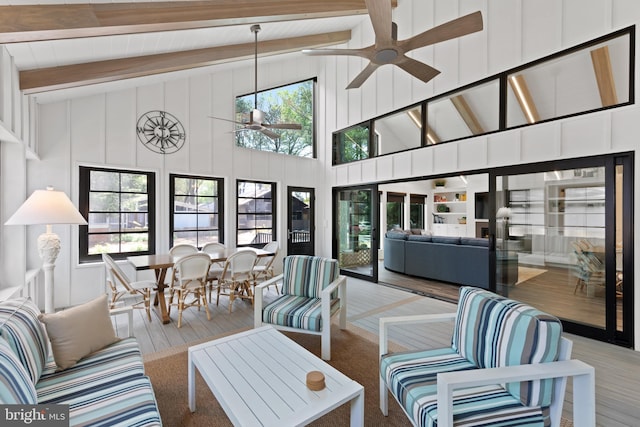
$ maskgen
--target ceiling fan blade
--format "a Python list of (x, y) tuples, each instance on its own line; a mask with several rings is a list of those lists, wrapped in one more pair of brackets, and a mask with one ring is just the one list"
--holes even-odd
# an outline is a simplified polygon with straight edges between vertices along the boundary
[(393, 44), (392, 27), (392, 8), (390, 0), (364, 0), (373, 26), (377, 46), (389, 46)]
[(293, 123), (288, 123), (268, 124), (264, 123), (263, 126), (268, 128), (275, 129), (282, 129), (301, 130), (302, 128), (303, 127), (299, 124)]
[(441, 72), (426, 64), (408, 57), (403, 56), (401, 60), (396, 63), (397, 67), (398, 66), (408, 73), (426, 83), (438, 75)]
[(459, 37), (479, 31), (483, 29), (482, 13), (478, 11), (464, 16), (445, 23), (405, 40), (398, 42), (398, 45), (406, 52), (422, 47)]
[(281, 136), (276, 133), (265, 128), (263, 128), (259, 131), (268, 137), (272, 139), (277, 139)]
[(336, 55), (357, 56), (369, 59), (372, 51), (373, 46), (365, 48), (353, 49), (305, 49), (301, 52), (308, 55)]
[(237, 124), (238, 125), (244, 125), (247, 123), (239, 122), (234, 120), (223, 118), (211, 116), (208, 116), (208, 117), (213, 119), (225, 121)]
[(364, 70), (357, 76), (356, 76), (346, 88), (346, 89), (350, 89), (359, 88), (373, 73), (380, 65), (370, 62)]

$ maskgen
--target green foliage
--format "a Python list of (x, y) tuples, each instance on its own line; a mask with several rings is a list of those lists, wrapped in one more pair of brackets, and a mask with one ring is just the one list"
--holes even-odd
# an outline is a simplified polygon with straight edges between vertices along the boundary
[(344, 131), (338, 134), (337, 148), (339, 151), (337, 159), (339, 163), (344, 163), (369, 158), (369, 126), (355, 126)]
[[(314, 81), (307, 81), (258, 93), (258, 109), (265, 111), (265, 121), (270, 124), (285, 123), (296, 123), (302, 126), (302, 130), (287, 130), (273, 129), (281, 137), (274, 140), (259, 132), (253, 131), (241, 131), (236, 133), (236, 145), (241, 147), (305, 157), (313, 157), (313, 133), (314, 128), (313, 119), (313, 91)], [(237, 121), (246, 121), (248, 113), (254, 109), (254, 95), (250, 94), (243, 97), (236, 98)]]

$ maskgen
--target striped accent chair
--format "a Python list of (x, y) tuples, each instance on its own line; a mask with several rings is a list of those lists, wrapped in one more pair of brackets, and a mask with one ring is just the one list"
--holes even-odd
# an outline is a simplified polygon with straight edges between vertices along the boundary
[[(415, 426), (541, 426), (559, 426), (566, 385), (566, 376), (573, 375), (571, 369), (578, 369), (579, 381), (585, 381), (586, 404), (592, 400), (593, 406), (580, 416), (585, 416), (578, 425), (595, 426), (595, 388), (592, 396), (588, 396), (593, 382), (593, 368), (579, 361), (569, 361), (572, 343), (562, 336), (562, 324), (557, 318), (527, 305), (478, 288), (461, 287), (457, 313), (380, 319), (380, 408), (387, 416), (389, 390)], [(454, 320), (452, 342), (451, 347), (399, 353), (388, 353), (388, 326), (392, 324), (406, 324), (439, 321)], [(514, 376), (505, 376), (491, 377), (498, 372), (512, 372)], [(536, 365), (536, 369), (521, 369), (526, 365)], [(566, 360), (571, 366), (570, 370), (563, 364)], [(540, 375), (539, 367), (545, 370), (545, 375)]]
[[(271, 325), (278, 329), (313, 334), (321, 336), (321, 355), (324, 360), (330, 360), (330, 334), (331, 318), (335, 315), (339, 315), (339, 322), (341, 330), (346, 328), (346, 277), (339, 275), (339, 268), (337, 260), (313, 256), (296, 255), (284, 257), (283, 273), (256, 286), (254, 306), (254, 323), (256, 328), (265, 325)], [(281, 290), (282, 295), (269, 304), (264, 304), (263, 293), (268, 286), (282, 284)]]

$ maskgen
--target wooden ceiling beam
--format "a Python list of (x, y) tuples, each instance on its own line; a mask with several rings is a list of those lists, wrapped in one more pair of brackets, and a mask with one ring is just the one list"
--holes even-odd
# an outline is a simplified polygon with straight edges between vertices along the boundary
[(508, 81), (511, 87), (528, 123), (532, 124), (540, 121), (540, 117), (535, 103), (532, 97), (525, 79), (522, 74), (508, 76)]
[(590, 51), (593, 66), (598, 87), (601, 100), (602, 106), (606, 107), (618, 104), (615, 82), (608, 46), (604, 46)]
[[(178, 30), (246, 24), (256, 24), (294, 20), (366, 14), (367, 10), (364, 0), (218, 0), (214, 1), (187, 1), (120, 3), (50, 4), (11, 6), (0, 6), (0, 43), (10, 43), (150, 32)], [(397, 0), (392, 0), (392, 5), (397, 7)]]
[(461, 117), (473, 135), (477, 135), (485, 133), (483, 128), (472, 109), (467, 102), (463, 95), (458, 95), (451, 98), (451, 101)]
[[(207, 66), (230, 61), (250, 58), (254, 55), (255, 43), (241, 44), (126, 58), (21, 71), (19, 74), (20, 88), (25, 94), (29, 94), (126, 79)], [(261, 41), (258, 46), (259, 55), (263, 56), (298, 51), (304, 48), (315, 48), (347, 42), (351, 37), (351, 30), (282, 39)]]

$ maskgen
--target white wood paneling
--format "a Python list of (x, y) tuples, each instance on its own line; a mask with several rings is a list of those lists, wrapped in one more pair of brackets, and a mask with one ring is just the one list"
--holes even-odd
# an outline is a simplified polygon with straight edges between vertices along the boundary
[(403, 152), (392, 157), (393, 161), (394, 178), (398, 179), (405, 178), (413, 176), (412, 167), (411, 169), (412, 164), (411, 160), (412, 156), (412, 152)]
[(433, 173), (433, 156), (434, 150), (430, 149), (431, 150), (416, 150), (412, 151), (412, 169), (415, 175), (420, 176), (424, 176)]
[(521, 31), (522, 27), (521, 0), (494, 0), (488, 3), (488, 9), (485, 17), (488, 47), (487, 48), (488, 56), (489, 74), (494, 74), (505, 70), (515, 66), (522, 62), (522, 54)]
[(638, 118), (638, 112), (636, 107), (629, 107), (612, 111), (611, 116), (611, 145), (610, 149), (615, 151), (632, 150), (637, 150), (639, 145), (640, 125), (640, 121)]
[[(551, 53), (562, 49), (562, 2), (555, 0), (540, 0), (536, 2), (525, 1), (522, 5), (522, 13), (524, 17), (522, 31), (523, 62), (529, 62), (545, 56)], [(544, 31), (539, 30), (544, 27)]]
[[(155, 110), (165, 110), (165, 103), (164, 84), (160, 83), (146, 86), (138, 87), (136, 95), (136, 120), (145, 113)], [(145, 147), (142, 143), (136, 142), (136, 161), (135, 163), (138, 167), (155, 169), (163, 166), (164, 156), (161, 154), (153, 152)]]
[(551, 123), (543, 125), (524, 128), (521, 131), (521, 158), (532, 159), (527, 161), (541, 161), (549, 158), (549, 155), (553, 153), (555, 158), (560, 156), (560, 125), (557, 123)]
[(70, 120), (73, 125), (70, 130), (71, 146), (71, 153), (66, 153), (62, 151), (58, 154), (67, 158), (67, 161), (71, 159), (79, 162), (100, 163), (104, 161), (106, 126), (105, 122), (106, 112), (106, 95), (96, 95), (78, 99), (71, 103), (70, 108)]
[(459, 163), (458, 165), (459, 169), (464, 170), (476, 169), (479, 164), (487, 164), (487, 137), (482, 138), (475, 138), (473, 144), (468, 144), (462, 142), (458, 144), (458, 155)]
[(610, 129), (610, 122), (608, 114), (599, 114), (592, 117), (580, 117), (562, 122), (561, 153), (562, 157), (570, 157), (583, 156), (602, 153), (608, 150), (611, 130)]
[(181, 79), (165, 83), (164, 90), (163, 110), (175, 116), (183, 125), (187, 134), (184, 146), (176, 152), (164, 156), (165, 167), (169, 170), (176, 170), (191, 171), (191, 145), (192, 147), (190, 120), (191, 116), (189, 108), (189, 79)]
[(611, 0), (563, 0), (564, 7), (562, 15), (563, 19), (562, 26), (563, 47), (567, 47), (587, 41), (605, 33), (611, 31)]
[(512, 131), (494, 134), (488, 136), (487, 149), (487, 166), (493, 167), (517, 164), (521, 162), (520, 135), (520, 130)]
[(136, 132), (137, 119), (136, 104), (136, 90), (120, 90), (122, 91), (112, 92), (106, 95), (105, 119), (106, 123), (104, 153), (102, 153), (105, 164), (134, 167), (136, 149), (139, 144)]

